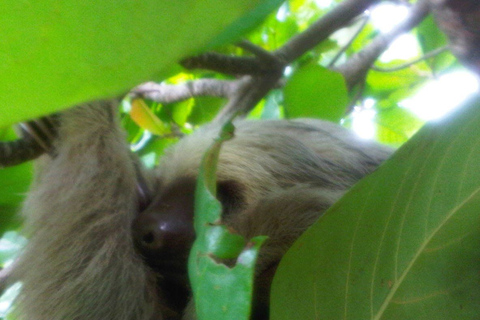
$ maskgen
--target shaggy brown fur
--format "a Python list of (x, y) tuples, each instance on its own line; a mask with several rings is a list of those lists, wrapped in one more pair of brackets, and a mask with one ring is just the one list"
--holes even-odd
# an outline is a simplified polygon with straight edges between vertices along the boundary
[[(24, 283), (17, 305), (17, 312), (20, 320), (165, 320), (169, 311), (157, 287), (157, 275), (150, 261), (142, 259), (136, 251), (130, 225), (137, 214), (136, 176), (134, 166), (113, 106), (100, 102), (72, 109), (62, 115), (55, 157), (42, 159), (38, 166), (37, 176), (24, 208), (30, 240), (15, 268), (15, 276)], [(262, 249), (256, 273), (256, 319), (267, 317), (269, 287), (278, 262), (295, 239), (307, 228), (352, 185), (372, 171), (391, 154), (391, 149), (362, 140), (340, 126), (317, 120), (299, 120), (295, 121), (240, 121), (236, 123), (235, 137), (223, 145), (218, 166), (218, 181), (227, 183), (229, 189), (222, 201), (229, 209), (224, 214), (225, 223), (247, 238), (261, 234), (270, 238)], [(151, 186), (158, 186), (157, 193), (161, 193), (181, 179), (195, 179), (202, 154), (218, 134), (218, 126), (210, 125), (202, 128), (173, 147), (162, 160)], [(183, 319), (194, 319), (194, 306), (190, 303)]]

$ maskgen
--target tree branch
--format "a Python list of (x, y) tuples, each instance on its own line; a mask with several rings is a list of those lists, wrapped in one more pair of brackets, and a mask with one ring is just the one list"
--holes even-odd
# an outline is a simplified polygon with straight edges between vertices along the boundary
[(335, 56), (331, 61), (328, 66), (329, 68), (333, 68), (335, 64), (345, 51), (352, 45), (355, 40), (363, 30), (368, 23), (369, 19), (369, 15), (365, 15), (362, 19), (361, 25), (355, 33), (345, 45), (339, 50)]
[(235, 94), (222, 109), (215, 118), (214, 121), (222, 122), (230, 118), (235, 114), (242, 115), (246, 115), (278, 82), (283, 73), (283, 69), (282, 72), (279, 72), (266, 75), (262, 77), (258, 77), (246, 76), (242, 78), (242, 82)]
[(263, 48), (252, 43), (250, 41), (242, 40), (236, 45), (251, 53), (255, 55), (259, 60), (263, 61), (263, 63), (274, 65), (279, 62), (275, 56), (270, 52), (264, 49)]
[(55, 137), (58, 123), (55, 115), (48, 117), (44, 117), (20, 124), (19, 126), (20, 132), (20, 138), (14, 141), (4, 142), (0, 142), (0, 167), (4, 167), (13, 166), (34, 159), (47, 152), (47, 153), (52, 151), (52, 144)]
[[(239, 46), (254, 54), (254, 57), (238, 57), (228, 56), (216, 53), (207, 53), (185, 59), (180, 63), (188, 69), (202, 68), (232, 75), (243, 75), (240, 79), (234, 80), (201, 79), (177, 85), (147, 83), (135, 88), (131, 94), (163, 103), (169, 103), (179, 101), (198, 96), (210, 96), (228, 98), (228, 102), (214, 120), (220, 121), (229, 117), (234, 114), (245, 115), (273, 88), (278, 84), (286, 66), (330, 36), (334, 32), (347, 25), (370, 6), (381, 0), (344, 0), (305, 31), (295, 36), (282, 47), (273, 52), (269, 52), (248, 42), (240, 42)], [(428, 0), (421, 0), (412, 7), (410, 16), (401, 24), (388, 33), (378, 36), (360, 52), (351, 57), (347, 62), (335, 69), (343, 74), (350, 89), (365, 80), (366, 74), (378, 57), (398, 35), (412, 28), (422, 20), (428, 12)], [(27, 154), (26, 160), (38, 155), (22, 151), (11, 151), (18, 146), (11, 143), (0, 145), (0, 163), (8, 163), (13, 154)], [(33, 150), (31, 145), (24, 145)], [(16, 160), (9, 163), (19, 163)]]
[(392, 72), (404, 69), (409, 67), (415, 64), (420, 62), (438, 55), (439, 54), (447, 50), (449, 50), (449, 46), (444, 46), (431, 51), (425, 54), (418, 58), (390, 68), (383, 68), (375, 66), (372, 66), (371, 69), (380, 72)]
[(448, 36), (453, 54), (462, 62), (475, 72), (480, 75), (480, 2), (472, 0), (430, 0), (432, 4), (434, 16), (440, 29)]
[(235, 97), (231, 98), (225, 107), (216, 117), (216, 121), (227, 118), (233, 113), (246, 114), (277, 84), (287, 65), (329, 37), (332, 33), (345, 26), (367, 9), (371, 5), (380, 0), (345, 0), (302, 33), (294, 37), (283, 46), (272, 53), (246, 42), (241, 42), (240, 46), (246, 50), (254, 53), (256, 57), (235, 57), (212, 53), (208, 53), (183, 60), (181, 64), (189, 69), (198, 68), (213, 70), (228, 74), (249, 75), (243, 79), (244, 83), (240, 87)]
[(259, 75), (266, 72), (269, 72), (269, 68), (259, 59), (255, 57), (246, 57), (228, 56), (212, 52), (208, 52), (195, 56), (187, 58), (181, 61), (180, 64), (188, 70), (199, 69), (204, 69), (230, 75)]
[(348, 88), (351, 89), (356, 85), (364, 81), (367, 73), (375, 61), (388, 47), (392, 43), (395, 38), (414, 27), (424, 19), (428, 15), (430, 7), (428, 0), (419, 0), (411, 9), (408, 17), (401, 23), (387, 33), (378, 35), (374, 40), (361, 51), (352, 56), (346, 63), (334, 69), (342, 73), (346, 80)]
[[(200, 68), (220, 72), (227, 74), (245, 75), (240, 81), (232, 83), (227, 81), (213, 80), (206, 85), (194, 82), (189, 84), (190, 88), (183, 85), (157, 87), (156, 92), (151, 94), (143, 94), (143, 96), (161, 102), (172, 101), (171, 96), (175, 96), (177, 100), (204, 95), (227, 97), (229, 101), (216, 117), (216, 121), (228, 118), (235, 113), (243, 115), (249, 112), (278, 82), (283, 73), (286, 66), (330, 36), (334, 32), (350, 23), (353, 19), (361, 14), (370, 6), (380, 0), (345, 0), (338, 5), (306, 30), (293, 38), (282, 47), (271, 53), (246, 41), (240, 42), (239, 46), (252, 53), (256, 57), (240, 57), (228, 56), (216, 53), (207, 53), (183, 60), (182, 65), (189, 69)], [(380, 54), (384, 52), (397, 36), (417, 25), (428, 13), (427, 0), (420, 0), (416, 5), (412, 7), (410, 15), (405, 21), (388, 33), (378, 36), (361, 52), (355, 55), (345, 64), (334, 69), (343, 74), (350, 89), (364, 81), (366, 74)], [(359, 30), (366, 24), (365, 20)], [(357, 33), (349, 43), (359, 34)], [(343, 53), (344, 47), (339, 53)]]
[(145, 83), (132, 90), (131, 95), (149, 99), (161, 103), (172, 103), (185, 100), (193, 97), (202, 96), (208, 96), (225, 98), (229, 98), (237, 90), (240, 80), (229, 80), (207, 79), (199, 79), (181, 84), (171, 85), (163, 83), (159, 84), (151, 82)]
[(321, 42), (325, 40), (334, 32), (347, 25), (351, 20), (365, 11), (371, 5), (379, 1), (380, 0), (347, 0), (340, 3), (333, 9), (324, 16), (305, 31), (295, 36), (282, 47), (273, 53), (286, 64), (291, 63), (306, 52), (313, 48)]

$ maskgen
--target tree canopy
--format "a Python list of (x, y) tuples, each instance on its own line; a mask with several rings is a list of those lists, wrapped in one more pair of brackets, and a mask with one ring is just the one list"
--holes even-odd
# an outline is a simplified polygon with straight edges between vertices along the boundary
[[(165, 148), (207, 122), (228, 120), (234, 116), (262, 119), (313, 117), (330, 120), (353, 128), (366, 113), (373, 139), (399, 148), (398, 152), (375, 173), (363, 180), (297, 241), (281, 263), (272, 288), (272, 319), (476, 319), (480, 313), (480, 220), (477, 213), (480, 185), (477, 166), (480, 160), (480, 102), (475, 95), (462, 107), (443, 118), (427, 123), (404, 104), (429, 83), (457, 70), (467, 69), (479, 74), (480, 5), (470, 0), (342, 0), (241, 0), (172, 1), (108, 2), (70, 0), (61, 2), (46, 0), (41, 2), (21, 2), (4, 4), (0, 18), (1, 85), (4, 89), (0, 109), (0, 138), (4, 143), (18, 139), (13, 129), (16, 123), (44, 116), (89, 100), (114, 97), (128, 93), (122, 103), (122, 121), (132, 148), (147, 166), (152, 167), (158, 162)], [(0, 263), (9, 262), (21, 246), (15, 232), (21, 232), (21, 220), (16, 216), (31, 179), (32, 165), (27, 162), (0, 170), (0, 231), (4, 236), (0, 243)], [(378, 28), (373, 15), (380, 5), (405, 13), (404, 18), (385, 29)], [(410, 37), (413, 55), (389, 59), (381, 55), (405, 33)], [(213, 159), (205, 165), (205, 180), (214, 180)], [(221, 298), (203, 300), (205, 309), (213, 311)], [(215, 312), (200, 319), (231, 319)], [(7, 164), (7, 149), (0, 149), (0, 163)], [(250, 272), (254, 261), (248, 260), (243, 250), (243, 263)], [(241, 293), (248, 311), (250, 296), (247, 290)], [(210, 195), (207, 182), (203, 194), (208, 204)], [(236, 276), (248, 278), (250, 274), (241, 269)], [(263, 239), (255, 239), (253, 247), (258, 248)], [(241, 256), (241, 247), (231, 251)]]

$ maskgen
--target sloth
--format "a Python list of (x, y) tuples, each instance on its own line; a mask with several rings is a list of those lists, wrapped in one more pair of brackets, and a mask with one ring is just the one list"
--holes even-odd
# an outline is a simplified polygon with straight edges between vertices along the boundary
[[(59, 118), (58, 136), (54, 142), (55, 152), (37, 160), (35, 178), (24, 206), (25, 228), (30, 240), (15, 265), (13, 277), (23, 283), (14, 311), (20, 320), (137, 320), (196, 319), (187, 277), (187, 258), (195, 236), (193, 228), (193, 208), (195, 184), (202, 156), (219, 133), (220, 124), (207, 124), (168, 150), (157, 168), (149, 171), (140, 167), (130, 152), (119, 123), (115, 102), (100, 101), (73, 108), (62, 113)], [(281, 258), (296, 239), (356, 182), (376, 169), (393, 151), (387, 147), (361, 139), (343, 127), (326, 121), (302, 119), (303, 120), (236, 121), (234, 137), (222, 145), (217, 172), (217, 196), (223, 206), (222, 222), (247, 240), (257, 235), (267, 235), (268, 239), (261, 248), (255, 271), (254, 308), (252, 319), (267, 319), (270, 285)], [(141, 206), (137, 186), (140, 174), (154, 196)]]

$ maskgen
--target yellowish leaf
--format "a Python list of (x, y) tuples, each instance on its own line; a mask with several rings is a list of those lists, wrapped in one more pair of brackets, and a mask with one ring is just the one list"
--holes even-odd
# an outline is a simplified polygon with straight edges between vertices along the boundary
[(140, 127), (145, 129), (156, 135), (164, 135), (170, 133), (168, 126), (164, 123), (153, 113), (142, 99), (134, 99), (131, 103), (131, 107), (130, 116)]

